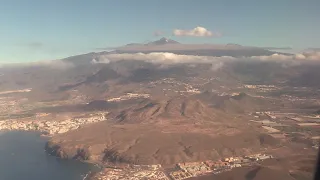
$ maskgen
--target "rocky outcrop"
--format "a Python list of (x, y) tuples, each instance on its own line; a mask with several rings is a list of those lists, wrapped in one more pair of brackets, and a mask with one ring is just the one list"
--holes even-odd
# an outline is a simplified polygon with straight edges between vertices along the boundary
[(51, 155), (63, 159), (72, 159), (84, 161), (90, 160), (91, 155), (90, 154), (89, 149), (84, 147), (82, 148), (78, 148), (66, 149), (61, 146), (58, 142), (55, 142), (51, 140), (46, 143), (45, 148), (46, 152)]
[(67, 153), (61, 148), (61, 146), (54, 142), (50, 141), (48, 141), (45, 146), (45, 149), (47, 153), (53, 156), (55, 156), (62, 159), (68, 159), (69, 157)]
[(72, 158), (74, 159), (81, 160), (87, 161), (85, 160), (90, 160), (90, 155), (91, 157), (89, 150), (86, 148), (78, 148), (77, 151), (76, 155)]
[(107, 147), (104, 151), (103, 162), (110, 163), (115, 163), (113, 164), (120, 163), (128, 163), (126, 164), (134, 163), (129, 159), (131, 158), (124, 156), (126, 155), (121, 155), (117, 150), (111, 149), (107, 149)]

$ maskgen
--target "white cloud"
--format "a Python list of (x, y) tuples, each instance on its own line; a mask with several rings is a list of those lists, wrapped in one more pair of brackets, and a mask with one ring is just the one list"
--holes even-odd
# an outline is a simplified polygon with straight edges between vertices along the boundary
[(318, 61), (320, 61), (320, 52), (315, 52), (311, 53), (300, 53), (292, 55), (288, 55), (274, 54), (270, 56), (255, 56), (249, 58), (251, 59), (255, 59), (263, 61), (275, 61), (298, 60)]
[(312, 60), (317, 61), (315, 60), (320, 60), (320, 51), (316, 51), (312, 52), (307, 52), (302, 54), (301, 57), (302, 55), (306, 57), (306, 59)]
[(126, 60), (132, 60), (143, 61), (152, 63), (157, 64), (178, 64), (199, 63), (211, 63), (215, 61), (228, 60), (235, 59), (232, 57), (227, 57), (229, 56), (223, 57), (202, 56), (186, 55), (180, 55), (172, 53), (162, 52), (154, 52), (152, 53), (147, 53), (149, 54), (141, 53), (137, 53), (111, 54), (103, 55), (99, 57), (99, 63), (107, 63), (115, 61)]
[(93, 60), (92, 63), (107, 63), (124, 60), (139, 61), (143, 61), (156, 64), (168, 65), (173, 64), (199, 64), (203, 63), (212, 65), (212, 69), (215, 70), (222, 68), (226, 62), (235, 61), (246, 61), (246, 62), (250, 61), (254, 62), (259, 61), (265, 61), (278, 62), (286, 65), (287, 66), (293, 65), (297, 65), (304, 61), (311, 61), (320, 60), (320, 53), (305, 54), (287, 55), (275, 54), (268, 56), (261, 56), (243, 57), (237, 58), (229, 56), (216, 57), (214, 56), (207, 56), (185, 55), (180, 55), (172, 53), (164, 52), (154, 52), (152, 53), (132, 53), (114, 54), (110, 54), (102, 55), (96, 59)]
[(296, 54), (295, 57), (297, 60), (302, 60), (306, 59), (306, 56), (302, 54)]
[(220, 69), (224, 66), (224, 62), (220, 61), (221, 62), (213, 63), (212, 64), (211, 70), (216, 71)]
[(221, 36), (221, 34), (217, 32), (212, 32), (203, 27), (197, 27), (191, 30), (188, 30), (176, 29), (173, 31), (173, 35), (178, 36), (186, 36), (203, 37), (210, 37), (214, 36), (217, 37)]
[(263, 61), (268, 61), (277, 60), (275, 61), (281, 60), (281, 61), (285, 60), (289, 60), (294, 58), (294, 56), (283, 55), (279, 54), (273, 54), (269, 56), (254, 56), (249, 58), (254, 59), (255, 59)]
[[(211, 64), (213, 70), (217, 70), (223, 67), (226, 62), (235, 61), (267, 61), (280, 62), (285, 66), (294, 65), (298, 65), (302, 62), (307, 61), (320, 61), (320, 52), (311, 52), (299, 54), (291, 55), (287, 55), (275, 54), (268, 56), (261, 56), (243, 57), (237, 58), (229, 56), (215, 57), (217, 56), (207, 56), (185, 55), (181, 55), (172, 53), (164, 52), (155, 52), (151, 53), (134, 53), (112, 54), (107, 54), (98, 56), (90, 62), (94, 64), (99, 63), (107, 63), (124, 60), (139, 61), (143, 61), (151, 63), (164, 65), (177, 64)], [(15, 68), (32, 67), (43, 67), (60, 70), (65, 70), (74, 67), (73, 63), (60, 60), (53, 60), (51, 61), (41, 61), (25, 63), (20, 63), (0, 64), (0, 68), (3, 67)]]

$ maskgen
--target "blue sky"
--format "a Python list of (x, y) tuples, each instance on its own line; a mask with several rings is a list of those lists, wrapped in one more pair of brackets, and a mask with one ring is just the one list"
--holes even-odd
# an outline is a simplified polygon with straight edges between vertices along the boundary
[[(254, 46), (291, 47), (299, 49), (313, 47), (320, 47), (320, 19), (320, 0), (271, 0), (265, 1), (253, 0), (149, 0), (52, 0), (0, 0), (0, 62), (22, 62), (55, 59), (88, 52), (94, 51), (98, 48), (113, 47), (134, 42), (146, 42), (161, 38), (153, 36), (155, 31), (165, 32), (164, 36), (185, 43), (235, 43)], [(212, 32), (221, 34), (221, 36), (199, 37), (173, 36), (173, 29), (190, 30), (198, 26), (203, 27)]]

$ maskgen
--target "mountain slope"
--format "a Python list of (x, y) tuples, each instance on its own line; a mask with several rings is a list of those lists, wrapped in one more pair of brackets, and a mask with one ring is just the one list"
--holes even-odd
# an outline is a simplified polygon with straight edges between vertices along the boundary
[(113, 157), (107, 157), (111, 155), (103, 152), (115, 152), (120, 159), (137, 164), (155, 164), (160, 163), (164, 165), (174, 164), (179, 162), (198, 161), (210, 159), (217, 159), (222, 157), (226, 157), (234, 155), (242, 155), (259, 151), (262, 148), (270, 145), (261, 140), (261, 136), (270, 136), (261, 134), (253, 129), (232, 135), (221, 135), (214, 137), (204, 133), (190, 131), (181, 129), (175, 132), (168, 132), (166, 127), (142, 124), (136, 125), (125, 124), (121, 125), (117, 124), (118, 125), (102, 122), (90, 126), (53, 137), (48, 145), (47, 149), (51, 149), (55, 147), (60, 147), (58, 152), (62, 152), (64, 158), (71, 158), (75, 156), (78, 148), (86, 148), (91, 155), (90, 159), (94, 161), (103, 161), (103, 159), (116, 159)]
[(123, 123), (166, 123), (168, 124), (173, 122), (191, 124), (204, 121), (210, 122), (221, 122), (227, 115), (220, 111), (209, 107), (205, 103), (198, 99), (192, 97), (180, 96), (169, 99), (163, 100), (146, 100), (138, 104), (127, 109), (122, 111), (115, 117), (116, 121)]
[(179, 42), (169, 39), (163, 37), (163, 38), (160, 39), (146, 44), (147, 45), (158, 45), (173, 44), (181, 44)]

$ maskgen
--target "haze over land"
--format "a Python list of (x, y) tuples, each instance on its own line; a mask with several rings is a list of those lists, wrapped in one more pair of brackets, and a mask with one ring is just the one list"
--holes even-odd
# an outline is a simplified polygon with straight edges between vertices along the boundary
[[(24, 0), (2, 2), (0, 8), (0, 118), (0, 133), (2, 138), (9, 131), (31, 131), (46, 137), (44, 149), (47, 154), (68, 163), (72, 160), (87, 162), (100, 170), (83, 175), (84, 179), (97, 180), (158, 180), (209, 179), (228, 180), (232, 179), (261, 180), (265, 179), (304, 180), (312, 179), (320, 137), (320, 40), (319, 8), (320, 1), (312, 0), (307, 2), (290, 0), (248, 1), (188, 0), (168, 0), (154, 1), (146, 0), (124, 1), (119, 0), (65, 1)], [(23, 179), (20, 170), (43, 177), (50, 165), (38, 172), (23, 165), (21, 170), (12, 168), (24, 163), (12, 161), (10, 167), (14, 172), (3, 170), (4, 177)], [(9, 159), (40, 154), (17, 141), (17, 155), (12, 154)], [(81, 178), (80, 174), (65, 169), (66, 174)], [(8, 155), (0, 153), (0, 158), (8, 159)], [(61, 173), (61, 179), (69, 179)]]
[[(171, 167), (176, 163), (212, 160), (234, 156), (244, 156), (259, 153), (271, 154), (280, 161), (287, 162), (280, 165), (273, 161), (268, 164), (255, 165), (258, 173), (273, 172), (272, 166), (279, 166), (279, 177), (290, 172), (289, 177), (294, 179), (311, 178), (310, 166), (305, 169), (294, 166), (287, 160), (305, 153), (311, 156), (300, 157), (306, 161), (313, 158), (318, 147), (316, 139), (319, 132), (319, 117), (314, 114), (320, 109), (318, 98), (320, 94), (318, 90), (320, 84), (318, 80), (320, 64), (319, 53), (314, 51), (298, 54), (287, 54), (256, 47), (248, 47), (235, 44), (212, 45), (208, 44), (187, 45), (165, 38), (145, 44), (126, 45), (107, 52), (98, 52), (74, 56), (59, 60), (9, 65), (2, 65), (1, 70), (0, 83), (1, 109), (2, 129), (38, 130), (52, 136), (46, 147), (48, 153), (63, 158), (85, 160), (102, 164), (136, 164), (145, 165), (160, 164), (164, 167)], [(243, 175), (254, 171), (252, 167), (230, 172)], [(216, 177), (222, 179), (226, 176), (222, 174)]]

